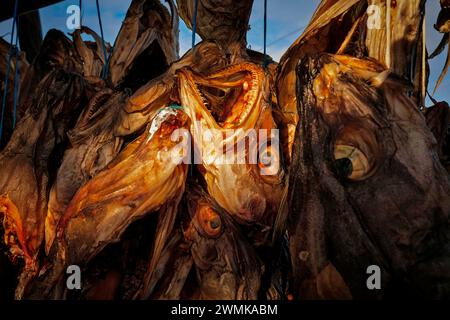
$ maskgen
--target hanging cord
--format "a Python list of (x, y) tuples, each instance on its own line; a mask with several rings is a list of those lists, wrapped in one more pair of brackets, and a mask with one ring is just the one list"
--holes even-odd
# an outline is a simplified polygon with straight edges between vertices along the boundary
[(100, 11), (99, 0), (96, 0), (97, 13), (98, 17), (101, 35), (103, 49), (104, 55), (104, 67), (102, 71), (102, 76), (101, 74), (102, 79), (106, 79), (107, 74), (108, 70), (108, 60), (109, 60), (105, 43), (104, 36), (103, 28)]
[(192, 48), (196, 47), (195, 46), (196, 33), (197, 23), (198, 4), (198, 0), (195, 0), (194, 5), (194, 13), (193, 20), (192, 37)]
[[(3, 95), (1, 115), (0, 124), (0, 141), (1, 141), (3, 133), (4, 115), (5, 114), (7, 94), (9, 81), (9, 77), (11, 66), (12, 61), (12, 57), (14, 53), (14, 47), (13, 43), (14, 39), (16, 23), (17, 23), (18, 7), (18, 0), (15, 0), (14, 10), (13, 15), (13, 19), (11, 35), (10, 40), (10, 47), (8, 55), (8, 61), (6, 73), (5, 78), (4, 91)], [(16, 34), (16, 39), (17, 39), (17, 35)], [(17, 44), (17, 40), (16, 41)]]
[[(15, 47), (15, 71), (13, 83), (14, 92), (13, 101), (13, 117), (12, 128), (14, 129), (16, 125), (17, 104), (18, 98), (18, 90), (20, 82), (19, 73), (19, 59), (18, 38), (18, 32), (16, 32)], [(15, 23), (18, 24), (18, 22)]]
[(263, 64), (264, 68), (266, 68), (268, 64), (267, 49), (267, 0), (264, 0), (264, 39), (264, 60)]
[(80, 28), (82, 25), (82, 21), (83, 13), (82, 8), (83, 10), (83, 5), (82, 0), (79, 0), (80, 17)]
[[(194, 12), (192, 30), (192, 50), (195, 46), (196, 33), (197, 23), (198, 3), (198, 0), (194, 0)], [(194, 175), (194, 165), (195, 161), (194, 159), (195, 157), (194, 144), (192, 140), (192, 134), (191, 136), (191, 161), (189, 173), (191, 177)]]

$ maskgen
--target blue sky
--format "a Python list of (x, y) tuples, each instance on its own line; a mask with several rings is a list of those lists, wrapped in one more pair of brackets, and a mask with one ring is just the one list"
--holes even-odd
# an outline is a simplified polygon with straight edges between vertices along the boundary
[[(303, 31), (320, 0), (268, 0), (268, 32), (267, 39), (268, 47), (267, 52), (277, 61), (285, 51)], [(100, 4), (106, 41), (113, 43), (129, 6), (131, 0), (100, 0)], [(66, 26), (67, 16), (66, 12), (68, 5), (78, 4), (78, 0), (67, 0), (58, 4), (41, 9), (41, 17), (44, 34), (51, 28), (56, 28), (69, 33)], [(252, 49), (262, 51), (263, 47), (263, 0), (254, 0), (254, 4), (250, 24), (251, 29), (248, 34), (248, 42)], [(439, 9), (439, 0), (427, 0), (427, 16), (428, 36), (427, 43), (429, 51), (433, 51), (441, 38), (441, 34), (434, 30), (433, 25), (436, 20)], [(84, 0), (83, 5), (83, 23), (99, 33), (99, 27), (94, 0)], [(434, 85), (445, 63), (445, 53), (431, 61), (430, 92), (434, 89)], [(180, 26), (180, 56), (191, 47), (191, 32), (181, 21)], [(434, 96), (437, 100), (445, 100), (450, 102), (450, 73), (444, 81)], [(0, 23), (0, 37), (11, 31), (11, 20)], [(8, 35), (4, 38), (9, 40)]]

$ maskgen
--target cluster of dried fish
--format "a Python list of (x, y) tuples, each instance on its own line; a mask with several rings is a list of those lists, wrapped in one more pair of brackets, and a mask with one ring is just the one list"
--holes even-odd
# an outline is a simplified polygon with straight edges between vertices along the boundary
[[(0, 207), (3, 241), (0, 250), (8, 253), (11, 261), (0, 258), (0, 279), (16, 279), (0, 289), (0, 298), (13, 295), (18, 299), (311, 299), (382, 298), (399, 292), (421, 296), (450, 297), (450, 223), (449, 138), (450, 110), (445, 102), (424, 109), (428, 73), (423, 24), (424, 0), (375, 1), (384, 13), (380, 30), (368, 29), (368, 2), (353, 0), (323, 0), (303, 35), (288, 49), (279, 64), (247, 48), (246, 35), (253, 1), (200, 0), (197, 10), (197, 31), (203, 40), (178, 60), (178, 15), (191, 27), (194, 16), (194, 0), (168, 1), (168, 7), (158, 0), (133, 0), (114, 46), (106, 45), (106, 62), (102, 40), (86, 26), (74, 32), (71, 39), (54, 29), (48, 33), (38, 56), (29, 66), (23, 61), (16, 126), (0, 154)], [(383, 272), (383, 290), (370, 291), (366, 286), (366, 267), (377, 264)], [(80, 266), (84, 275), (81, 291), (66, 288), (67, 268), (72, 265)], [(246, 132), (274, 132), (280, 129), (280, 141), (257, 139), (256, 147), (247, 142)], [(436, 28), (448, 34), (448, 3), (442, 0), (443, 13)], [(232, 154), (225, 165), (216, 150), (234, 150), (244, 145), (244, 154)], [(207, 156), (190, 165), (184, 161), (199, 152)], [(5, 57), (9, 45), (0, 43), (0, 51)], [(259, 151), (256, 161), (251, 162), (254, 147)], [(82, 34), (90, 35), (95, 41), (83, 41)], [(204, 129), (215, 132), (205, 140)], [(272, 163), (263, 162), (263, 155), (270, 156)]]

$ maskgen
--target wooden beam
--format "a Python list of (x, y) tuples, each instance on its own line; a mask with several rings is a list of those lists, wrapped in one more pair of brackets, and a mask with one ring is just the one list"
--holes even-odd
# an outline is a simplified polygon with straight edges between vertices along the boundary
[[(63, 0), (19, 0), (18, 9), (19, 15), (45, 7), (63, 1)], [(0, 0), (0, 22), (9, 19), (13, 17), (14, 7), (16, 0)]]

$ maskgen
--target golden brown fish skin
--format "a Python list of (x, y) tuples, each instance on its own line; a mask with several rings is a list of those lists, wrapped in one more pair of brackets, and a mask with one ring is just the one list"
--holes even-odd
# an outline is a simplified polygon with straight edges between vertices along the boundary
[[(227, 140), (235, 139), (235, 144), (244, 139), (243, 133), (253, 129), (271, 130), (276, 128), (271, 112), (269, 103), (270, 95), (268, 91), (268, 85), (263, 70), (259, 67), (251, 63), (246, 62), (227, 67), (204, 77), (185, 69), (180, 70), (178, 74), (180, 81), (180, 95), (182, 104), (192, 121), (191, 132), (195, 141), (203, 141), (198, 147), (205, 155), (214, 154), (217, 145), (226, 144), (219, 136), (217, 141), (208, 142), (201, 138), (202, 130), (207, 129), (215, 130), (224, 136), (227, 131), (234, 130), (232, 137), (227, 137)], [(281, 198), (281, 191), (283, 187), (283, 173), (281, 168), (268, 179), (261, 174), (261, 168), (256, 164), (238, 164), (236, 158), (233, 158), (234, 162), (230, 164), (221, 164), (215, 160), (211, 163), (203, 159), (200, 167), (207, 185), (208, 193), (228, 212), (243, 221), (250, 222), (272, 223)], [(205, 98), (199, 89), (199, 85), (215, 88), (232, 88), (243, 91), (238, 97), (223, 107), (223, 119), (219, 124), (205, 105)], [(246, 146), (245, 151), (248, 160), (250, 150)], [(273, 150), (273, 154), (279, 154), (279, 150)]]
[[(157, 88), (146, 93), (154, 99), (154, 104), (147, 110), (140, 112), (148, 101), (136, 100), (137, 93), (130, 98), (127, 90), (118, 91), (123, 80), (129, 75), (137, 58), (154, 42), (161, 46), (167, 63), (173, 62), (178, 54), (178, 41), (176, 36), (178, 29), (176, 8), (172, 8), (172, 17), (159, 0), (134, 0), (129, 9), (126, 18), (117, 38), (109, 66), (109, 81), (108, 85), (116, 89), (105, 88), (96, 93), (91, 99), (73, 130), (69, 134), (71, 145), (66, 151), (55, 182), (50, 193), (49, 207), (46, 222), (46, 253), (48, 254), (54, 239), (57, 225), (69, 202), (80, 186), (93, 177), (109, 163), (120, 152), (124, 137), (142, 131), (162, 105), (168, 105), (170, 101), (169, 95), (165, 96), (161, 87), (165, 88), (165, 84), (158, 84)], [(101, 76), (95, 73), (104, 60), (101, 41), (90, 29), (85, 27), (73, 33), (75, 50), (83, 64), (84, 77)], [(82, 33), (93, 34), (96, 44), (95, 51), (80, 38)], [(138, 113), (132, 114), (134, 110), (129, 109), (139, 105)], [(133, 49), (129, 51), (131, 45)]]
[(177, 90), (178, 79), (176, 74), (178, 70), (188, 66), (197, 72), (202, 74), (225, 67), (228, 63), (224, 53), (215, 43), (203, 41), (190, 50), (179, 60), (173, 63), (165, 73), (151, 80), (146, 84), (137, 90), (129, 99), (125, 107), (121, 109), (114, 130), (116, 136), (126, 136), (142, 130), (153, 116), (160, 106), (175, 101), (179, 100)]
[[(148, 130), (141, 135), (137, 140), (127, 146), (109, 166), (82, 186), (74, 196), (67, 208), (57, 227), (57, 238), (50, 251), (51, 266), (34, 284), (30, 291), (30, 297), (41, 298), (59, 294), (57, 287), (66, 266), (73, 264), (84, 266), (109, 244), (119, 241), (122, 234), (130, 224), (146, 215), (171, 206), (176, 209), (184, 190), (188, 166), (180, 162), (179, 140), (172, 139), (172, 134), (179, 129), (187, 128), (189, 124), (188, 119), (182, 112), (169, 108), (165, 108), (158, 114), (165, 115), (162, 119), (156, 117), (149, 125)], [(169, 211), (161, 210), (161, 214), (167, 213), (174, 215)], [(166, 236), (162, 235), (160, 241), (165, 241)], [(170, 231), (171, 225), (164, 227)]]
[[(257, 55), (251, 51), (247, 51), (245, 44), (241, 42), (235, 42), (224, 48), (214, 41), (202, 41), (186, 53), (182, 58), (171, 64), (165, 73), (151, 80), (146, 84), (137, 90), (131, 97), (125, 107), (121, 111), (115, 129), (116, 136), (124, 136), (132, 134), (142, 129), (162, 104), (179, 101), (179, 93), (177, 72), (182, 69), (188, 67), (198, 74), (205, 75), (222, 69), (226, 67), (240, 62), (251, 61), (258, 64), (262, 62), (261, 54)], [(270, 73), (274, 73), (274, 63), (271, 63), (268, 68)]]
[(198, 299), (207, 300), (256, 300), (258, 296), (264, 267), (257, 255), (234, 220), (210, 198), (205, 192), (198, 188), (188, 188), (187, 199), (189, 218), (185, 223), (184, 238), (190, 245), (190, 250), (196, 271), (199, 294)]
[[(298, 62), (302, 60), (307, 56), (319, 52), (336, 52), (337, 48), (333, 48), (332, 43), (343, 34), (336, 32), (340, 29), (345, 35), (348, 28), (349, 29), (354, 21), (347, 25), (344, 15), (358, 6), (364, 6), (365, 4), (358, 0), (345, 1), (323, 0), (319, 5), (305, 30), (281, 57), (278, 69), (276, 81), (276, 95), (278, 100), (277, 111), (282, 120), (281, 133), (285, 138), (283, 142), (283, 150), (286, 161), (289, 165), (290, 162), (297, 124), (299, 120), (296, 91), (297, 85), (297, 78), (296, 74)], [(365, 14), (366, 8), (361, 8), (351, 15), (351, 19), (356, 21), (358, 17)]]
[(295, 138), (295, 132), (298, 121), (296, 89), (297, 83), (297, 64), (306, 57), (321, 52), (333, 54), (347, 54), (357, 57), (369, 57), (381, 62), (385, 68), (389, 69), (398, 76), (414, 83), (414, 94), (419, 104), (424, 100), (424, 79), (428, 77), (422, 43), (423, 41), (422, 26), (425, 1), (421, 0), (403, 0), (391, 1), (391, 12), (390, 30), (386, 33), (386, 1), (380, 0), (370, 2), (381, 9), (380, 21), (382, 28), (368, 28), (368, 1), (350, 0), (344, 1), (322, 0), (319, 5), (305, 30), (283, 55), (279, 64), (276, 85), (276, 91), (278, 102), (278, 113), (283, 115), (282, 135), (288, 138), (284, 144), (285, 159), (289, 164), (292, 151), (292, 145)]
[[(448, 225), (450, 214), (450, 178), (438, 159), (435, 139), (429, 130), (414, 98), (409, 95), (411, 87), (394, 76), (388, 76), (383, 72), (371, 79), (359, 66), (366, 64), (368, 71), (378, 71), (373, 62), (326, 54), (318, 54), (302, 61), (298, 69), (298, 108), (301, 120), (298, 126), (290, 177), (289, 203), (290, 207), (289, 227), (290, 245), (295, 282), (294, 289), (297, 298), (380, 298), (388, 296), (392, 288), (409, 295), (441, 298), (450, 296), (450, 278), (441, 272), (450, 264), (447, 252), (450, 231)], [(365, 270), (371, 265), (380, 266), (382, 274), (382, 290), (367, 291), (365, 273), (357, 270)]]
[[(75, 261), (86, 262), (105, 245), (103, 241), (116, 241), (123, 230), (124, 225), (144, 214), (154, 211), (167, 202), (175, 199), (184, 188), (184, 181), (186, 173), (186, 165), (171, 163), (170, 159), (172, 150), (177, 144), (169, 139), (174, 131), (184, 127), (187, 123), (182, 114), (178, 110), (176, 116), (172, 116), (162, 124), (158, 132), (148, 142), (149, 132), (144, 133), (139, 139), (138, 146), (131, 144), (130, 148), (136, 149), (125, 158), (115, 162), (79, 189), (69, 205), (58, 228), (59, 239), (66, 243), (69, 250), (68, 262)], [(95, 245), (88, 245), (87, 253), (79, 251), (79, 241), (92, 241)], [(95, 227), (96, 233), (82, 232), (83, 228), (91, 229)], [(86, 222), (86, 218), (92, 218), (96, 220), (94, 224)], [(105, 229), (106, 234), (102, 234), (102, 225)], [(105, 214), (103, 221), (97, 220)], [(117, 225), (114, 229), (110, 224)], [(127, 148), (122, 152), (127, 153)], [(163, 163), (166, 159), (169, 163)], [(116, 218), (119, 222), (113, 222)]]

